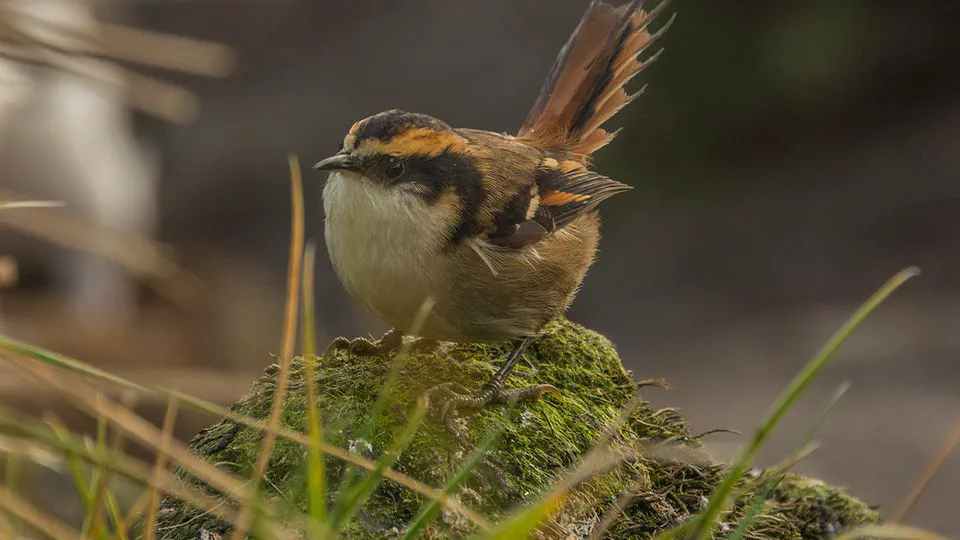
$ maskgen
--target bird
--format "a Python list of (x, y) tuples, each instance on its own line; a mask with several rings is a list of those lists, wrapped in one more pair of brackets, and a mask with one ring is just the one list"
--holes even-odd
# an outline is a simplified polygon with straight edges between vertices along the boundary
[(638, 0), (618, 6), (599, 0), (592, 0), (556, 59), (528, 115), (515, 135), (452, 126), (430, 115), (391, 108), (353, 123), (335, 154), (314, 164), (314, 169), (328, 172), (323, 194), (325, 243), (333, 269), (350, 296), (393, 328), (378, 340), (336, 338), (328, 350), (346, 349), (363, 354), (380, 354), (398, 349), (406, 332), (416, 325), (416, 342), (428, 346), (441, 342), (513, 343), (512, 349), (491, 379), (474, 391), (448, 381), (434, 388), (447, 396), (441, 414), (447, 419), (497, 403), (527, 402), (558, 390), (548, 383), (510, 391), (502, 388), (515, 365), (546, 325), (566, 313), (595, 259), (600, 235), (598, 204), (633, 187), (591, 170), (591, 156), (614, 139), (620, 131), (601, 127), (647, 88), (628, 94), (625, 85), (659, 58), (663, 48), (645, 55), (674, 22), (675, 13), (654, 32), (650, 27), (670, 2), (663, 0), (649, 10)]

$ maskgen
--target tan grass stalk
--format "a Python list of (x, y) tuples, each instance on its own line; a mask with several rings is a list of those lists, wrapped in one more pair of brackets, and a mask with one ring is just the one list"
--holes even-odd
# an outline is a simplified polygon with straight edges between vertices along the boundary
[(917, 480), (891, 519), (891, 523), (896, 523), (902, 521), (920, 498), (936, 475), (946, 462), (949, 457), (960, 444), (960, 422), (958, 422), (952, 433), (938, 452), (930, 461), (924, 471)]
[[(290, 364), (293, 356), (298, 322), (298, 309), (301, 290), (302, 264), (304, 245), (304, 210), (301, 172), (298, 159), (291, 155), (288, 159), (290, 171), (292, 217), (286, 303), (280, 361), (280, 367), (269, 419), (263, 439), (260, 453), (251, 478), (248, 497), (251, 501), (258, 497), (261, 482), (273, 448), (287, 388)], [(236, 540), (243, 540), (252, 523), (254, 509), (252, 504), (245, 504), (242, 510), (232, 537)]]
[[(154, 468), (154, 477), (158, 483), (163, 474), (166, 467), (167, 455), (167, 448), (170, 444), (178, 410), (178, 399), (169, 399), (163, 423), (162, 436), (157, 452)], [(148, 490), (148, 510), (145, 519), (144, 540), (153, 540), (155, 532), (156, 520), (159, 504), (159, 492), (151, 486)]]

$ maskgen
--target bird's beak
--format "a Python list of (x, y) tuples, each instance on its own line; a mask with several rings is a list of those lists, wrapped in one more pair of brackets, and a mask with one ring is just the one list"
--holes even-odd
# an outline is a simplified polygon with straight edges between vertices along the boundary
[(360, 161), (348, 154), (344, 154), (340, 153), (325, 159), (317, 163), (313, 167), (314, 170), (357, 170)]

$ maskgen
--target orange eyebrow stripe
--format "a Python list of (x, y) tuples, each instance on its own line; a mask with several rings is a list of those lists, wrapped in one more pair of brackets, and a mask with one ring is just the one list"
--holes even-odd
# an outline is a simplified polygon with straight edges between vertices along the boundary
[(374, 139), (364, 139), (360, 145), (360, 152), (370, 154), (417, 155), (436, 156), (448, 149), (455, 152), (466, 152), (466, 140), (455, 133), (438, 131), (428, 128), (414, 128), (403, 132), (386, 141)]
[(592, 196), (585, 194), (579, 194), (560, 191), (549, 191), (541, 194), (540, 204), (550, 206), (560, 206), (571, 203), (583, 202), (590, 199)]

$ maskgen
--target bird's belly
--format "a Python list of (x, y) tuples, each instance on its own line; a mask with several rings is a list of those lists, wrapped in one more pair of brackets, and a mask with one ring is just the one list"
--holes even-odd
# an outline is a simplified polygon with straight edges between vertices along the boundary
[[(436, 247), (436, 239), (427, 225), (431, 219), (427, 209), (420, 208), (417, 201), (411, 201), (401, 197), (389, 198), (380, 193), (370, 194), (380, 187), (364, 185), (364, 181), (333, 173), (324, 191), (325, 223), (325, 238), (332, 265), (339, 278), (352, 297), (390, 325), (401, 331), (409, 331), (422, 307), (429, 297), (438, 300), (449, 296), (442, 293), (445, 260)], [(452, 326), (435, 311), (418, 333), (430, 338), (452, 340), (458, 337)]]
[[(402, 331), (409, 330), (420, 308), (427, 299), (436, 294), (428, 278), (430, 264), (423, 259), (413, 258), (407, 253), (367, 237), (364, 249), (356, 249), (356, 241), (349, 234), (327, 243), (332, 263), (339, 278), (351, 296), (389, 324)], [(376, 251), (373, 257), (367, 250)]]

